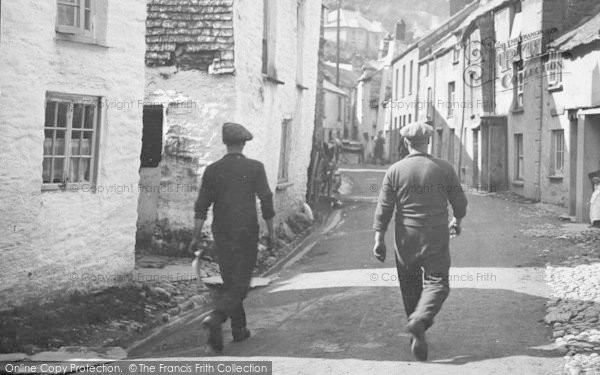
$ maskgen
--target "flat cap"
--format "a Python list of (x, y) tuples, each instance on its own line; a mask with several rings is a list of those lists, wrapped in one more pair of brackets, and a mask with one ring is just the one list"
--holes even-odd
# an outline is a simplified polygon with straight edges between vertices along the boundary
[(412, 144), (420, 144), (427, 143), (429, 138), (433, 136), (434, 132), (433, 127), (429, 125), (422, 122), (417, 122), (404, 127), (400, 131), (400, 135), (408, 140)]
[(222, 136), (224, 144), (236, 144), (245, 142), (253, 139), (253, 135), (243, 126), (239, 124), (235, 123), (225, 123), (222, 128)]

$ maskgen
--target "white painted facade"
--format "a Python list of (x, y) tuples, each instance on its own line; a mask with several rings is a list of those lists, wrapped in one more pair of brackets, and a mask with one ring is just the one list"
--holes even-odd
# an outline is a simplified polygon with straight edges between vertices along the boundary
[[(52, 296), (56, 291), (112, 284), (121, 280), (133, 269), (142, 125), (142, 103), (144, 97), (145, 3), (133, 0), (96, 2), (105, 16), (93, 19), (94, 32), (101, 33), (96, 40), (83, 43), (64, 40), (70, 38), (56, 32), (57, 1), (38, 2), (9, 0), (2, 2), (1, 20), (0, 89), (0, 125), (3, 135), (0, 139), (1, 180), (0, 195), (0, 305), (8, 307), (26, 300)], [(98, 136), (95, 150), (97, 165), (91, 182), (52, 191), (43, 191), (43, 174), (46, 96), (50, 92), (91, 97), (98, 101)]]

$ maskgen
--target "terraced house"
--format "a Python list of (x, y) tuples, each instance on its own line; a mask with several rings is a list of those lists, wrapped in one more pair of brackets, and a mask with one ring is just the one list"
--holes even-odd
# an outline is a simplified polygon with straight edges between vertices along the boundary
[(144, 110), (144, 134), (138, 228), (138, 245), (141, 249), (172, 254), (183, 249), (193, 226), (193, 206), (204, 168), (224, 155), (225, 149), (221, 141), (221, 125), (229, 121), (243, 123), (254, 135), (254, 140), (248, 143), (245, 152), (248, 156), (264, 162), (271, 188), (275, 191), (276, 218), (280, 223), (289, 214), (302, 206), (305, 200), (315, 115), (315, 105), (321, 14), (321, 1), (303, 0), (149, 0), (147, 5), (146, 64), (146, 106)]
[(0, 253), (0, 305), (6, 307), (31, 298), (51, 297), (53, 291), (112, 283), (134, 268), (138, 172), (142, 135), (142, 106), (137, 104), (144, 98), (144, 34), (145, 4), (138, 1), (78, 0), (26, 1), (6, 0), (1, 2), (0, 67), (0, 125), (3, 134), (0, 140), (0, 182)]
[[(530, 199), (563, 206), (574, 220), (586, 221), (591, 187), (588, 174), (600, 169), (596, 121), (596, 92), (593, 68), (597, 67), (596, 42), (592, 35), (597, 32), (591, 19), (600, 12), (595, 1), (585, 0), (554, 1), (546, 0), (477, 0), (467, 5), (459, 4), (453, 8), (458, 12), (447, 22), (409, 48), (420, 52), (400, 56), (394, 63), (395, 71), (410, 65), (410, 61), (418, 60), (418, 96), (410, 100), (418, 102), (415, 117), (433, 125), (436, 131), (431, 147), (432, 153), (453, 163), (463, 183), (474, 189), (489, 191), (510, 190)], [(410, 84), (408, 77), (395, 82), (394, 92)], [(575, 38), (580, 31), (589, 38)]]

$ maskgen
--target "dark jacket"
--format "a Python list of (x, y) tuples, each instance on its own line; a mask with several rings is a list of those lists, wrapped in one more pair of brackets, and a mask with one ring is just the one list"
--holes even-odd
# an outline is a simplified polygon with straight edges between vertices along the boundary
[(448, 202), (452, 205), (454, 217), (459, 218), (466, 216), (467, 200), (457, 175), (450, 163), (437, 159), (427, 154), (411, 154), (393, 165), (387, 172), (384, 178), (375, 215), (374, 229), (378, 231), (386, 231), (395, 209), (397, 225), (424, 227), (443, 225), (448, 225)]
[(207, 167), (202, 178), (202, 185), (195, 206), (195, 218), (206, 220), (208, 208), (214, 203), (213, 212), (214, 216), (212, 228), (213, 232), (225, 233), (242, 232), (258, 232), (256, 197), (260, 198), (262, 215), (265, 220), (273, 218), (275, 214), (273, 207), (273, 195), (269, 187), (264, 167), (261, 162), (247, 158), (241, 154), (227, 154), (223, 158)]

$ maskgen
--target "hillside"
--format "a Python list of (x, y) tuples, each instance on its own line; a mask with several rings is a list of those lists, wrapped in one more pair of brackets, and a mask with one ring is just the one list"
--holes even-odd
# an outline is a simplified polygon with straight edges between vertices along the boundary
[[(420, 37), (443, 22), (449, 15), (449, 6), (447, 0), (346, 0), (342, 0), (342, 7), (348, 9), (358, 9), (367, 17), (374, 20), (381, 21), (386, 29), (393, 34), (396, 21), (403, 19), (407, 24), (407, 31), (413, 31), (416, 37)], [(337, 8), (337, 0), (324, 0), (324, 4), (332, 10)]]

